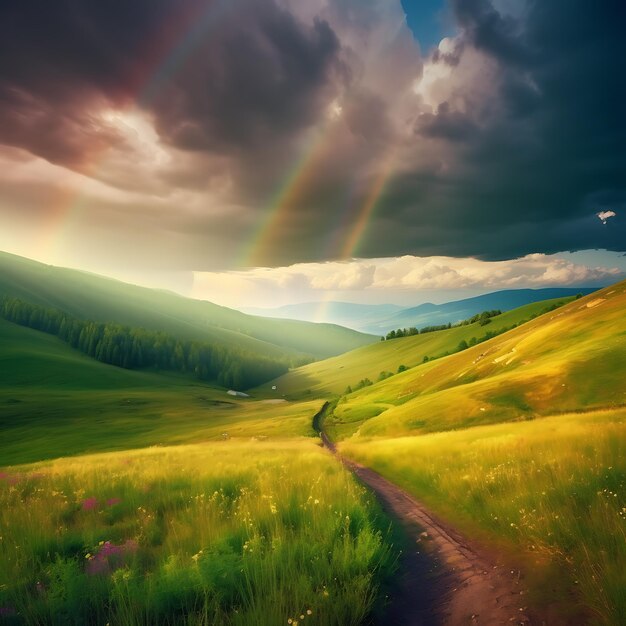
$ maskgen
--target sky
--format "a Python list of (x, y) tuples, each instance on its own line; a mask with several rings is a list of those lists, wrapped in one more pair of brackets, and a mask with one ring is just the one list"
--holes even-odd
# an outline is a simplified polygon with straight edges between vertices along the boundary
[(256, 0), (56, 0), (0, 1), (0, 249), (46, 262), (83, 269), (232, 306), (265, 306), (328, 299), (416, 304), (422, 301), (512, 287), (607, 284), (626, 276), (626, 137), (623, 27), (626, 9), (621, 0), (592, 3), (582, 0)]

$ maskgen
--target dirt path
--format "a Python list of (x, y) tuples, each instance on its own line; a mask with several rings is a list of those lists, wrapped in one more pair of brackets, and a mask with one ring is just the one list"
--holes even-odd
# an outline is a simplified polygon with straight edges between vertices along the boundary
[(410, 549), (406, 550), (400, 560), (397, 582), (390, 593), (389, 604), (378, 623), (391, 625), (440, 626), (474, 625), (489, 626), (531, 623), (526, 611), (524, 587), (519, 572), (499, 566), (471, 545), (459, 534), (433, 515), (409, 494), (370, 469), (350, 461), (339, 455), (333, 442), (320, 430), (323, 444), (334, 454), (365, 484), (375, 492), (385, 510), (401, 524), (409, 540)]

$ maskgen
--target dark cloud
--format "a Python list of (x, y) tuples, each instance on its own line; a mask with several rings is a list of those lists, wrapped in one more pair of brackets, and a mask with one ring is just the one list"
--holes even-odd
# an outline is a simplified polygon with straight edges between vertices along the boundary
[(418, 116), (416, 127), (416, 131), (423, 136), (446, 139), (452, 141), (467, 141), (471, 135), (476, 133), (478, 129), (471, 117), (460, 112), (451, 110), (448, 103), (445, 101), (438, 105), (436, 114), (428, 113), (423, 113)]
[(327, 22), (316, 19), (310, 27), (303, 26), (289, 13), (270, 2), (246, 2), (245, 14), (230, 10), (223, 24), (197, 47), (187, 69), (176, 74), (148, 105), (158, 113), (158, 128), (163, 137), (179, 147), (194, 150), (225, 150), (263, 148), (280, 141), (310, 124), (332, 91), (329, 79), (339, 51), (339, 41)]
[(524, 31), (522, 22), (510, 16), (502, 15), (495, 9), (490, 0), (452, 0), (451, 4), (459, 25), (463, 29), (464, 39), (471, 45), (501, 59), (510, 64), (515, 65), (519, 64), (526, 65), (533, 58), (532, 51), (524, 43)]
[[(449, 0), (459, 33), (431, 53), (424, 70), (417, 46), (402, 19), (401, 5), (387, 0), (333, 0), (302, 3), (289, 0), (29, 0), (0, 3), (0, 142), (96, 177), (113, 187), (144, 196), (127, 201), (117, 197), (107, 241), (113, 241), (116, 214), (157, 203), (153, 221), (176, 225), (176, 254), (185, 258), (185, 236), (190, 238), (188, 262), (197, 266), (209, 247), (231, 256), (267, 222), (275, 229), (255, 258), (258, 263), (275, 264), (341, 257), (360, 217), (374, 198), (373, 218), (354, 252), (364, 256), (431, 254), (503, 258), (530, 253), (601, 247), (623, 251), (626, 238), (626, 138), (623, 24), (626, 10), (622, 1), (553, 0), (516, 3), (516, 14), (507, 13), (498, 0)], [(151, 121), (167, 156), (150, 170), (136, 145), (101, 113), (135, 106)], [(287, 195), (275, 224), (265, 219), (293, 180), (298, 191)], [(118, 155), (94, 172), (87, 166), (105, 153)], [(610, 208), (618, 214), (605, 227), (594, 215)]]
[[(435, 111), (417, 116), (416, 128), (419, 137), (443, 141), (437, 153), (450, 164), (426, 183), (418, 175), (409, 173), (397, 179), (378, 211), (378, 220), (364, 248), (369, 255), (390, 254), (380, 230), (395, 220), (407, 220), (393, 237), (396, 251), (480, 256), (484, 258), (507, 258), (519, 254), (602, 247), (622, 251), (626, 241), (626, 222), (621, 218), (603, 228), (593, 214), (601, 209), (613, 209), (626, 214), (626, 149), (625, 86), (622, 69), (624, 6), (620, 1), (592, 4), (581, 1), (530, 2), (519, 18), (501, 16), (488, 0), (455, 0), (453, 6), (461, 31), (456, 46), (461, 46), (462, 56), (476, 50), (495, 68), (483, 81), (484, 97), (479, 101), (466, 100), (462, 111), (443, 101)], [(435, 55), (431, 62), (443, 62)]]
[(113, 0), (105, 3), (94, 0), (62, 0), (52, 3), (45, 0), (27, 0), (17, 3), (2, 3), (0, 13), (0, 142), (25, 148), (52, 161), (72, 166), (90, 156), (88, 152), (100, 150), (120, 140), (96, 114), (102, 109), (136, 103), (153, 113), (162, 139), (185, 150), (230, 151), (284, 140), (311, 122), (325, 96), (325, 90), (338, 55), (339, 43), (329, 24), (319, 19), (306, 26), (272, 0), (227, 2), (223, 0)]

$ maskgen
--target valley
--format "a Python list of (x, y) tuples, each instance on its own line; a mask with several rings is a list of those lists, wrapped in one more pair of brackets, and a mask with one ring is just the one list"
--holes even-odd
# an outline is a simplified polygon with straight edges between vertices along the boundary
[[(228, 395), (226, 388), (161, 368), (124, 369), (88, 357), (53, 335), (0, 319), (0, 426), (2, 524), (0, 602), (13, 623), (146, 623), (261, 623), (360, 624), (369, 616), (379, 622), (404, 612), (406, 623), (461, 624), (471, 617), (478, 624), (496, 623), (506, 611), (520, 623), (617, 623), (625, 607), (623, 561), (626, 401), (624, 378), (626, 283), (621, 283), (583, 297), (569, 297), (530, 304), (480, 321), (384, 341), (298, 367), (239, 396)], [(498, 578), (481, 580), (482, 589), (454, 572), (459, 560), (470, 554), (469, 568), (499, 571)], [(484, 596), (490, 584), (512, 599), (479, 615), (475, 600)], [(327, 444), (340, 453), (348, 472), (320, 446), (315, 428), (324, 430)], [(262, 602), (259, 589), (271, 590), (271, 609)], [(426, 584), (429, 590), (416, 605), (411, 598)], [(452, 544), (440, 543), (444, 535), (459, 537)], [(307, 577), (293, 575), (303, 567), (305, 558)], [(472, 546), (461, 558), (458, 546)]]

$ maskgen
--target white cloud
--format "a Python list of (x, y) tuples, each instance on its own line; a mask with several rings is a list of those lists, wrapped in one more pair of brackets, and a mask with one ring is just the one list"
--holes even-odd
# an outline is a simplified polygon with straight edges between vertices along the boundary
[(506, 289), (577, 285), (589, 285), (620, 280), (625, 268), (588, 265), (554, 255), (532, 254), (516, 259), (492, 262), (469, 258), (407, 256), (376, 259), (356, 259), (344, 262), (308, 263), (276, 268), (257, 268), (246, 271), (218, 272), (196, 272), (192, 297), (211, 300), (220, 297), (219, 302), (231, 306), (277, 306), (293, 302), (313, 301), (331, 297), (337, 299), (356, 300), (359, 293), (367, 292), (368, 302), (394, 301), (396, 294), (414, 292), (417, 300), (420, 291), (480, 290), (491, 291)]

